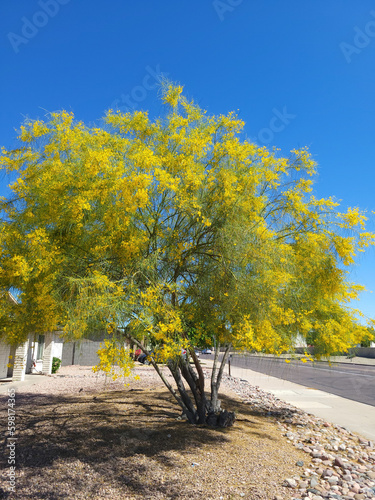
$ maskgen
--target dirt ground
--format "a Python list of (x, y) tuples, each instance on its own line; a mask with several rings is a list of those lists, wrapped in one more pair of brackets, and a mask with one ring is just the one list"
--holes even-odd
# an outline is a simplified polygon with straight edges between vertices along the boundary
[[(0, 498), (31, 499), (209, 499), (258, 499), (273, 500), (277, 494), (286, 499), (290, 498), (287, 489), (282, 486), (284, 479), (298, 473), (297, 460), (306, 460), (306, 456), (283, 437), (273, 419), (260, 414), (248, 404), (241, 403), (235, 395), (227, 391), (222, 395), (223, 407), (236, 411), (237, 419), (233, 428), (217, 429), (190, 425), (180, 417), (180, 409), (149, 366), (136, 368), (141, 379), (125, 387), (117, 382), (105, 385), (87, 370), (67, 367), (61, 370), (58, 375), (46, 379), (46, 384), (16, 392), (16, 493), (9, 493), (9, 470), (7, 450), (1, 457)], [(6, 423), (7, 400), (3, 397), (1, 401), (1, 421)], [(1, 436), (4, 450), (9, 436), (3, 430)]]

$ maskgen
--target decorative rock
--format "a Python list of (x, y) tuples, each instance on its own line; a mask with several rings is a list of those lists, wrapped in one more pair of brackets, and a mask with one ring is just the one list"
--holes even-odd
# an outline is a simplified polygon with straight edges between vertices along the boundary
[(283, 485), (291, 488), (295, 488), (297, 487), (297, 483), (295, 479), (289, 478), (285, 479), (285, 480)]
[(336, 476), (331, 476), (333, 477), (330, 477), (327, 479), (330, 484), (337, 484), (337, 483), (339, 480), (340, 479)]
[(334, 461), (334, 465), (344, 469), (345, 468), (345, 464), (343, 460), (341, 459), (343, 458), (337, 457), (336, 457)]
[[(325, 499), (350, 500), (375, 500), (375, 453), (374, 444), (366, 439), (356, 435), (338, 425), (328, 423), (323, 420), (278, 399), (273, 395), (262, 390), (258, 387), (251, 386), (248, 382), (223, 375), (224, 382), (257, 412), (273, 417), (282, 435), (288, 440), (290, 444), (307, 454), (306, 461), (298, 460), (295, 466), (304, 468), (300, 476), (289, 477), (282, 485), (294, 490), (291, 495), (286, 496), (292, 500), (320, 500)], [(283, 496), (276, 496), (273, 500), (282, 500)], [(209, 372), (205, 372), (205, 376), (209, 377)]]
[(314, 476), (313, 476), (310, 481), (310, 486), (311, 488), (315, 488), (319, 483), (317, 478)]
[(322, 474), (322, 478), (323, 476), (324, 478), (332, 476), (333, 473), (332, 470), (328, 469), (325, 469)]

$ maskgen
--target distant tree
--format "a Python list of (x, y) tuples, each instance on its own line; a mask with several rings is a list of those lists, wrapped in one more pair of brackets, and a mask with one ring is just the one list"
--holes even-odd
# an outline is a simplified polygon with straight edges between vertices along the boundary
[(361, 342), (361, 347), (370, 347), (372, 342), (375, 342), (375, 331), (374, 327), (368, 327), (367, 329), (367, 333), (363, 338)]
[[(297, 335), (306, 336), (312, 329), (323, 354), (340, 351), (359, 343), (368, 330), (356, 321), (356, 312), (349, 307), (350, 300), (356, 298), (362, 287), (348, 282), (345, 269), (354, 262), (354, 255), (373, 242), (373, 235), (365, 231), (365, 217), (356, 207), (340, 214), (337, 203), (330, 199), (317, 199), (311, 194), (316, 165), (306, 149), (293, 150), (288, 159), (242, 138), (243, 123), (233, 114), (210, 116), (183, 96), (181, 86), (165, 85), (163, 99), (167, 110), (164, 118), (152, 121), (144, 111), (124, 114), (108, 112), (101, 127), (87, 127), (67, 112), (51, 113), (50, 120), (29, 122), (21, 127), (20, 139), (24, 145), (13, 151), (2, 150), (1, 165), (18, 177), (11, 187), (15, 197), (2, 200), (1, 263), (0, 285), (4, 293), (11, 288), (19, 292), (19, 306), (12, 306), (12, 321), (9, 325), (9, 302), (1, 301), (2, 336), (12, 343), (22, 342), (29, 332), (45, 332), (59, 325), (70, 340), (104, 328), (111, 336), (100, 352), (100, 367), (109, 370), (110, 364), (117, 361), (128, 374), (131, 358), (116, 347), (125, 337), (149, 355), (149, 359), (191, 422), (227, 425), (234, 419), (221, 409), (218, 392), (226, 359), (231, 348), (278, 353), (291, 347)], [(193, 347), (214, 345), (215, 352), (210, 391), (206, 392), (204, 373)], [(173, 386), (163, 374), (156, 361), (166, 362), (174, 378)], [(180, 354), (183, 347), (189, 351), (186, 359)]]

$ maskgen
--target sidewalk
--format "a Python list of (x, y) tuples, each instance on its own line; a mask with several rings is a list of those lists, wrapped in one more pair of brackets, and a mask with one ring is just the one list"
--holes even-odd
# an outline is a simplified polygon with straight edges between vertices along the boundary
[[(231, 366), (231, 375), (248, 381), (251, 385), (260, 387), (262, 389), (273, 394), (280, 399), (285, 401), (309, 413), (313, 414), (330, 422), (335, 423), (351, 431), (356, 432), (369, 439), (375, 442), (375, 407), (357, 402), (318, 390), (309, 388), (281, 379), (280, 379), (245, 368), (240, 368)], [(213, 361), (209, 359), (204, 359), (203, 361), (207, 366), (212, 367)], [(226, 366), (225, 373), (228, 374), (228, 366)]]
[(23, 381), (12, 382), (11, 379), (0, 379), (0, 395), (8, 393), (8, 389), (13, 388), (17, 390), (18, 387), (23, 387), (33, 385), (38, 383), (46, 378), (46, 375), (36, 374), (25, 374), (25, 380)]

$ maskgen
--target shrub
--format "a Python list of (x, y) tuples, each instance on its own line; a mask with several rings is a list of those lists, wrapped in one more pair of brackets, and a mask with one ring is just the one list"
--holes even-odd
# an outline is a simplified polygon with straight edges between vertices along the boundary
[(52, 366), (52, 374), (56, 373), (60, 367), (61, 365), (61, 360), (59, 358), (55, 357), (53, 357)]

